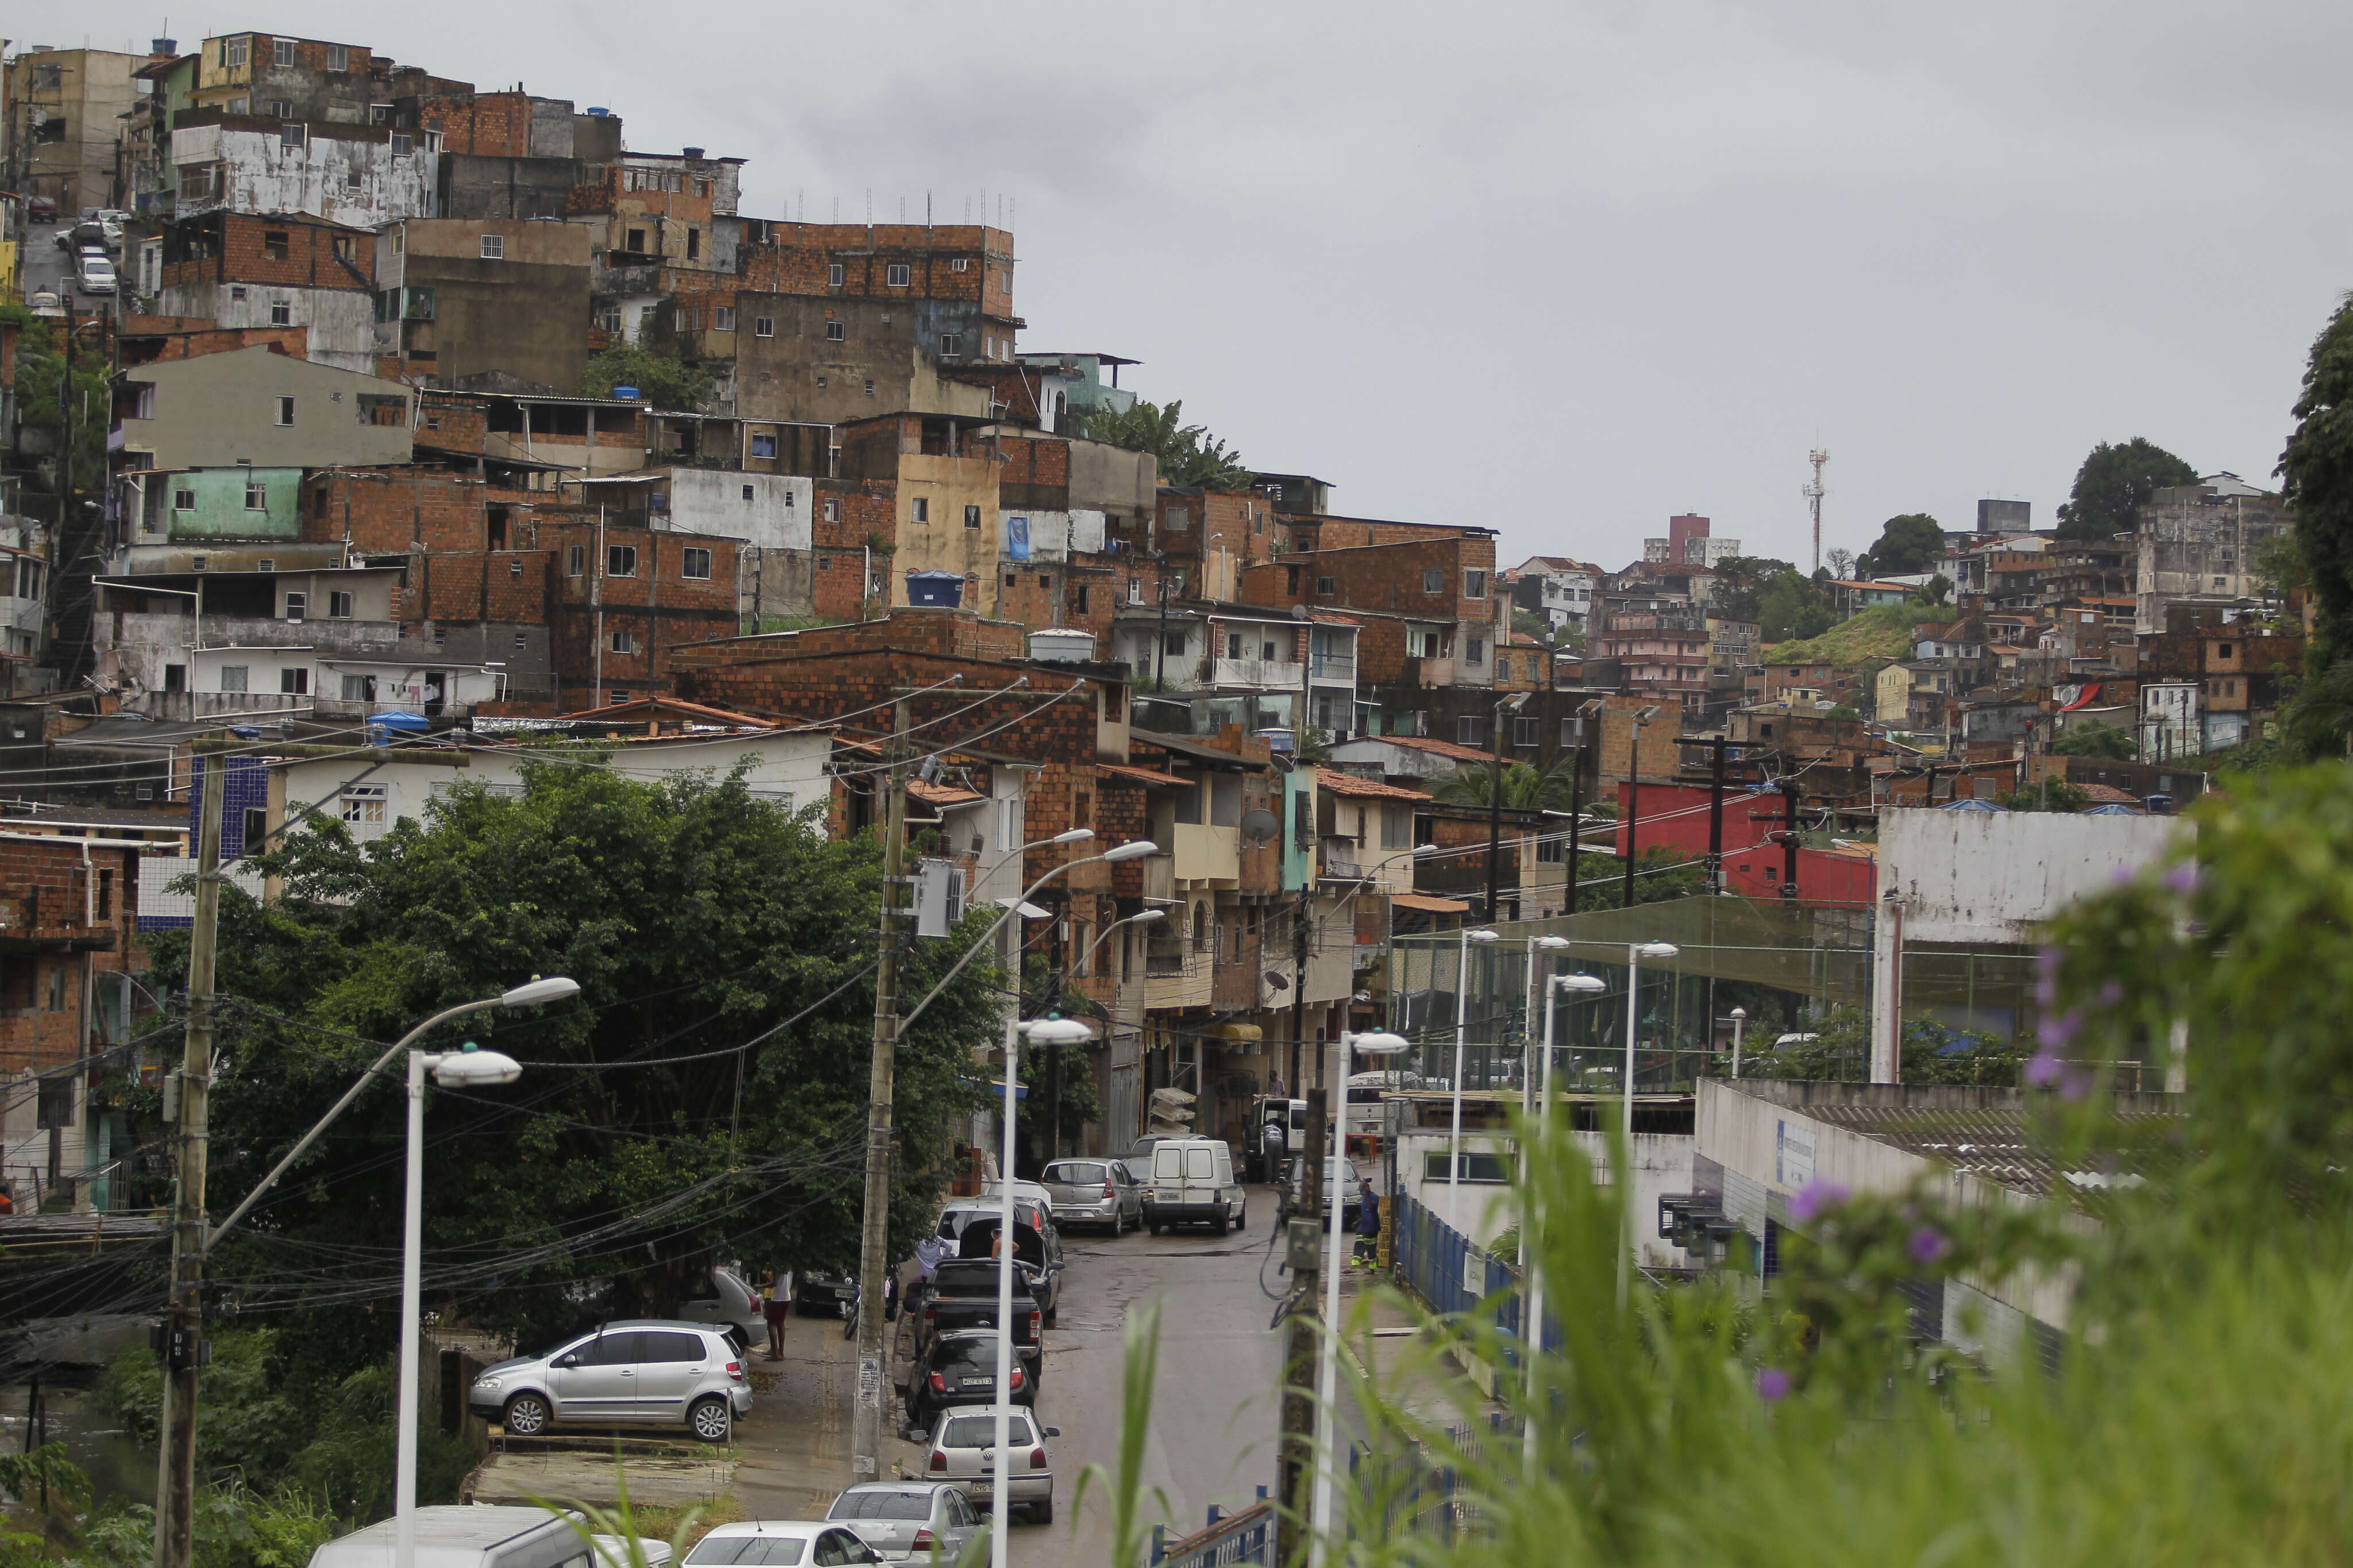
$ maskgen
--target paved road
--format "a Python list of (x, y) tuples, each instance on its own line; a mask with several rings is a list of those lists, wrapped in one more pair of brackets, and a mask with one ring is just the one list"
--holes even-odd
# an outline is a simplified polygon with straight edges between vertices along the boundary
[[(73, 277), (72, 253), (55, 247), (55, 226), (28, 226), (20, 256), (21, 286), (26, 296), (41, 289), (57, 290), (69, 285)], [(114, 296), (76, 294), (77, 311), (111, 313), (114, 310)], [(125, 258), (118, 254), (114, 258), (121, 268)]]
[[(1117, 1237), (1065, 1232), (1064, 1249), (1071, 1261), (1058, 1327), (1047, 1332), (1047, 1368), (1040, 1387), (1040, 1416), (1061, 1430), (1053, 1446), (1058, 1466), (1057, 1521), (1050, 1528), (1016, 1525), (1013, 1555), (1022, 1568), (1104, 1568), (1111, 1559), (1109, 1504), (1091, 1486), (1084, 1508), (1074, 1508), (1079, 1471), (1092, 1463), (1116, 1469), (1122, 1425), (1124, 1330), (1130, 1312), (1157, 1300), (1163, 1309), (1159, 1363), (1144, 1468), (1145, 1488), (1165, 1494), (1166, 1509), (1147, 1495), (1144, 1522), (1166, 1521), (1178, 1530), (1198, 1529), (1209, 1503), (1238, 1509), (1273, 1479), (1282, 1340), (1268, 1326), (1273, 1304), (1261, 1295), (1258, 1278), (1274, 1214), (1271, 1189), (1252, 1188), (1248, 1205), (1249, 1229), (1222, 1236), (1191, 1231), (1157, 1237), (1142, 1231)], [(1281, 1283), (1268, 1266), (1269, 1285)]]

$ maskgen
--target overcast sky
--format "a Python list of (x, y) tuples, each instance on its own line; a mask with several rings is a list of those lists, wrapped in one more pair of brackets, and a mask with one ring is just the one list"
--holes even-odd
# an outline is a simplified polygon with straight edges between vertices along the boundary
[[(170, 16), (184, 49), (210, 33), (277, 29), (363, 45), (443, 75), (611, 107), (633, 148), (744, 156), (745, 216), (859, 218), (933, 210), (944, 222), (1004, 198), (1017, 231), (1025, 348), (1103, 350), (1142, 360), (1122, 381), (1211, 426), (1259, 467), (1327, 478), (1341, 512), (1498, 527), (1506, 561), (1544, 551), (1623, 563), (1676, 511), (1704, 512), (1752, 552), (1808, 562), (1807, 451), (1830, 450), (1823, 545), (1865, 548), (1889, 514), (1923, 510), (1960, 527), (1983, 495), (2027, 499), (2044, 527), (2092, 444), (2145, 435), (2198, 467), (2271, 482), (2308, 344), (2352, 277), (2346, 186), (2353, 8), (2316, 3), (1893, 5), (1818, 1), (1503, 6), (1028, 4), (1003, 5), (379, 5), (268, 3)], [(16, 41), (143, 47), (162, 12), (91, 0)]]

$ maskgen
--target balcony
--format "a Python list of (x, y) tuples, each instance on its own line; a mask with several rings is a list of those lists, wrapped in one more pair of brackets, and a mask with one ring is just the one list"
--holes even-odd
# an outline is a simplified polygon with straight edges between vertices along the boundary
[[(1483, 893), (1486, 887), (1486, 858), (1482, 847), (1479, 852), (1414, 865), (1414, 888), (1418, 892), (1458, 899), (1469, 893)], [(1498, 888), (1504, 891), (1516, 891), (1520, 882), (1517, 846), (1507, 840), (1498, 847)]]
[(1238, 827), (1178, 823), (1173, 829), (1173, 875), (1178, 882), (1238, 884), (1240, 878), (1240, 839)]
[(1141, 896), (1148, 903), (1162, 903), (1172, 901), (1176, 895), (1173, 855), (1166, 851), (1143, 858), (1141, 865), (1142, 881)]
[(1360, 858), (1364, 852), (1356, 839), (1349, 837), (1322, 837), (1318, 841), (1322, 877), (1328, 879), (1352, 880), (1368, 874), (1373, 862)]
[(1208, 953), (1188, 952), (1180, 942), (1155, 942), (1147, 952), (1145, 968), (1144, 1005), (1147, 1010), (1178, 1010), (1210, 1006), (1214, 991), (1213, 966)]
[(1218, 688), (1240, 687), (1263, 690), (1296, 690), (1302, 683), (1301, 663), (1293, 660), (1219, 658), (1209, 661), (1208, 684)]
[(1356, 659), (1353, 654), (1317, 654), (1312, 658), (1311, 679), (1353, 685), (1356, 679)]

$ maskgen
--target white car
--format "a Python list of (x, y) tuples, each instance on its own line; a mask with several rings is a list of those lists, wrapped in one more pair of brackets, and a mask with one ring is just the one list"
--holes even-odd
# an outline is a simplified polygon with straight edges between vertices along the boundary
[(112, 262), (102, 256), (85, 254), (79, 258), (77, 272), (78, 290), (86, 294), (114, 294), (117, 290), (117, 277)]
[(927, 1479), (957, 1483), (976, 1508), (985, 1510), (992, 1507), (995, 1462), (995, 1423), (998, 1408), (1006, 1411), (1011, 1459), (1008, 1468), (1008, 1494), (1011, 1507), (1027, 1508), (1037, 1523), (1050, 1524), (1053, 1519), (1052, 1458), (1045, 1438), (1060, 1435), (1058, 1427), (1039, 1427), (1031, 1410), (1018, 1405), (991, 1406), (960, 1406), (944, 1413), (935, 1428), (927, 1462)]
[(681, 1568), (832, 1568), (836, 1565), (876, 1564), (882, 1559), (848, 1526), (830, 1521), (791, 1521), (732, 1522), (715, 1527), (687, 1552)]

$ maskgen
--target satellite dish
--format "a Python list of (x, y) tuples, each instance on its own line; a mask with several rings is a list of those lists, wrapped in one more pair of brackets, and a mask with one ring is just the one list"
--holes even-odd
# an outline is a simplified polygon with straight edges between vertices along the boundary
[(1240, 829), (1244, 838), (1253, 844), (1261, 843), (1276, 837), (1281, 831), (1281, 819), (1273, 813), (1261, 807), (1254, 807), (1243, 813), (1240, 824)]
[(1311, 612), (1305, 605), (1295, 604), (1290, 607), (1290, 614), (1293, 618), (1303, 621), (1310, 618)]

